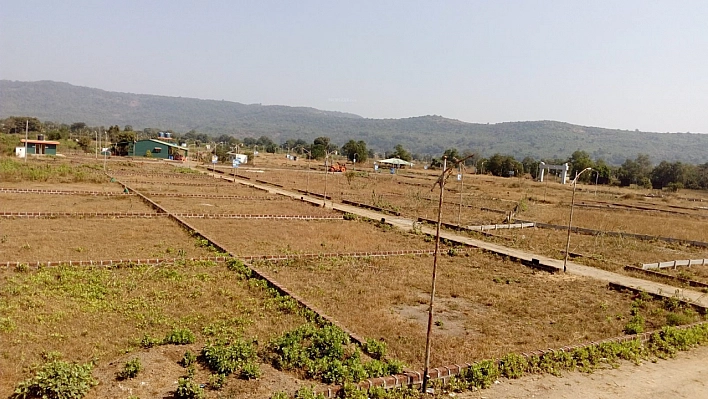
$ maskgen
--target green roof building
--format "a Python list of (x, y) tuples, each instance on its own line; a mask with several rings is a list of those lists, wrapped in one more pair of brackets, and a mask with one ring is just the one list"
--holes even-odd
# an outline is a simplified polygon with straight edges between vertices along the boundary
[(188, 154), (188, 149), (174, 144), (159, 140), (153, 139), (144, 139), (133, 143), (131, 142), (125, 143), (127, 146), (127, 152), (129, 156), (146, 156), (154, 158), (171, 159), (179, 160), (186, 159)]

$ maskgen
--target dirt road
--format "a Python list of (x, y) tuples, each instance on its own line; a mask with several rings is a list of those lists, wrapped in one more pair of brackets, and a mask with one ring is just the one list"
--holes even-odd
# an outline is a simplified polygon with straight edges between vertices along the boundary
[(604, 369), (591, 374), (577, 372), (569, 373), (560, 378), (549, 375), (529, 376), (516, 380), (502, 380), (489, 389), (476, 392), (454, 394), (457, 399), (517, 399), (526, 398), (559, 399), (581, 398), (586, 399), (601, 399), (669, 398), (673, 399), (688, 398), (695, 399), (708, 397), (708, 347), (700, 347), (687, 352), (681, 352), (675, 358), (668, 360), (659, 360), (655, 363), (647, 361), (639, 366), (624, 361), (619, 369)]

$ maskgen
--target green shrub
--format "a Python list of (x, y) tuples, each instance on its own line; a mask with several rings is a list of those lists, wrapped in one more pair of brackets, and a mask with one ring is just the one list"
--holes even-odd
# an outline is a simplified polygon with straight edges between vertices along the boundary
[(364, 351), (370, 356), (374, 359), (380, 360), (386, 356), (387, 350), (387, 344), (383, 341), (372, 339), (366, 339), (366, 340), (363, 346)]
[(477, 388), (485, 389), (492, 385), (499, 376), (499, 370), (495, 362), (491, 360), (484, 360), (469, 366), (461, 376), (469, 384)]
[(212, 372), (220, 374), (228, 375), (242, 369), (247, 363), (255, 357), (255, 351), (251, 342), (248, 342), (242, 339), (237, 339), (232, 342), (228, 342), (219, 340), (213, 343), (209, 343), (202, 349), (201, 354), (205, 363)]
[(226, 382), (227, 376), (223, 374), (219, 374), (217, 373), (215, 374), (211, 374), (209, 378), (209, 382), (208, 385), (210, 389), (214, 390), (218, 390), (222, 389)]
[(272, 393), (269, 399), (290, 399), (290, 395), (283, 391), (279, 391)]
[(185, 328), (186, 329), (174, 329), (167, 334), (163, 340), (161, 344), (165, 344), (184, 345), (191, 344), (195, 342), (195, 337), (194, 333), (190, 330)]
[(195, 354), (188, 350), (184, 354), (182, 358), (179, 362), (180, 365), (185, 368), (196, 363), (197, 359)]
[(343, 219), (348, 221), (357, 220), (358, 218), (358, 216), (356, 214), (348, 213), (349, 212), (345, 213), (344, 212)]
[(667, 325), (672, 326), (678, 326), (682, 325), (691, 324), (695, 319), (695, 312), (691, 311), (686, 311), (682, 313), (678, 313), (670, 312), (666, 314), (666, 321)]
[(153, 338), (149, 335), (145, 334), (142, 338), (140, 342), (140, 346), (147, 349), (157, 345), (159, 345), (163, 342), (161, 340)]
[(644, 324), (645, 322), (643, 317), (639, 314), (635, 314), (625, 326), (624, 331), (627, 334), (638, 334), (644, 332)]
[(261, 374), (261, 370), (258, 364), (252, 361), (247, 361), (241, 369), (239, 376), (242, 379), (248, 380), (260, 378)]
[(240, 275), (243, 278), (250, 278), (252, 275), (252, 270), (247, 266), (239, 259), (235, 258), (231, 258), (226, 261), (226, 265), (228, 270), (233, 271)]
[(142, 369), (141, 361), (137, 357), (126, 362), (122, 370), (117, 373), (117, 377), (119, 380), (130, 379), (135, 378)]
[(178, 381), (178, 386), (175, 395), (175, 399), (203, 399), (205, 396), (204, 389), (197, 383), (191, 378), (180, 378)]
[(324, 395), (320, 394), (315, 394), (314, 389), (310, 387), (302, 387), (296, 392), (295, 397), (295, 399), (325, 399)]
[(12, 397), (17, 399), (32, 397), (51, 399), (79, 399), (84, 397), (92, 387), (99, 383), (91, 374), (93, 366), (91, 363), (81, 365), (58, 360), (54, 360), (45, 364), (36, 370), (35, 375), (29, 379), (19, 383)]
[(518, 354), (510, 353), (503, 357), (500, 361), (499, 367), (501, 375), (507, 378), (514, 379), (520, 378), (528, 367), (528, 360), (524, 357)]

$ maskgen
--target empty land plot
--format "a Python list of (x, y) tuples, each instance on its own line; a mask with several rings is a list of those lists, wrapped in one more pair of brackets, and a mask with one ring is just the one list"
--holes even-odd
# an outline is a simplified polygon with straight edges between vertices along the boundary
[[(646, 211), (611, 210), (574, 207), (573, 226), (581, 227), (605, 231), (621, 232), (708, 242), (708, 218), (697, 218), (692, 216), (661, 213)], [(556, 206), (532, 204), (527, 211), (518, 216), (521, 219), (542, 222), (559, 225), (567, 225), (569, 216), (569, 206)]]
[(136, 196), (126, 195), (106, 196), (94, 195), (69, 195), (47, 194), (12, 193), (0, 193), (0, 203), (3, 205), (0, 211), (5, 212), (153, 212), (151, 208), (146, 206), (144, 202)]
[(89, 191), (103, 193), (119, 194), (123, 192), (123, 188), (117, 184), (109, 182), (108, 178), (106, 178), (106, 184), (94, 183), (83, 183), (36, 181), (27, 181), (21, 182), (7, 181), (3, 181), (0, 183), (0, 187), (5, 188), (27, 190), (25, 189), (51, 191), (49, 190), (70, 191)]
[(228, 195), (251, 196), (260, 196), (267, 195), (267, 191), (245, 186), (240, 184), (228, 183), (224, 181), (219, 184), (217, 180), (214, 184), (199, 186), (172, 185), (159, 183), (155, 184), (139, 183), (126, 183), (128, 186), (145, 194), (152, 193), (183, 194), (205, 194)]
[(14, 262), (80, 260), (110, 260), (148, 258), (173, 258), (180, 254), (187, 257), (209, 256), (206, 249), (196, 247), (193, 239), (173, 221), (166, 217), (158, 217), (147, 219), (87, 219), (71, 218), (45, 219), (0, 219), (0, 263), (10, 261)]
[[(660, 241), (647, 241), (624, 237), (598, 236), (572, 233), (570, 244), (570, 252), (581, 256), (572, 259), (575, 262), (615, 272), (621, 272), (624, 265), (656, 262), (660, 260), (708, 258), (708, 249), (669, 243)], [(492, 236), (481, 236), (476, 233), (471, 234), (508, 247), (521, 249), (535, 254), (539, 254), (558, 259), (563, 259), (567, 237), (567, 231), (561, 230), (534, 228), (522, 229), (496, 230), (491, 232)]]
[[(176, 381), (187, 372), (177, 364), (187, 349), (197, 354), (207, 341), (239, 336), (249, 341), (257, 339), (257, 348), (263, 348), (269, 339), (304, 323), (305, 319), (296, 312), (280, 310), (279, 303), (261, 289), (249, 287), (248, 281), (240, 279), (223, 265), (210, 262), (189, 262), (179, 265), (138, 266), (121, 268), (72, 267), (64, 266), (22, 271), (0, 270), (0, 396), (9, 397), (18, 382), (29, 377), (28, 367), (41, 361), (41, 354), (59, 351), (66, 360), (88, 363), (94, 360), (97, 364), (93, 374), (100, 380), (100, 385), (92, 389), (89, 398), (126, 398), (128, 388), (141, 397), (172, 397), (177, 387)], [(268, 398), (273, 391), (290, 388), (294, 379), (262, 364), (262, 377), (257, 381), (241, 381), (234, 374), (228, 378), (228, 389), (240, 389), (240, 398)], [(174, 329), (188, 329), (195, 334), (195, 344), (183, 346), (169, 345), (143, 349), (139, 345), (144, 336), (160, 339)], [(144, 369), (139, 377), (132, 380), (118, 381), (116, 375), (126, 361), (139, 357)], [(198, 364), (195, 380), (207, 383), (210, 374)]]
[(151, 199), (173, 213), (201, 213), (258, 214), (327, 216), (341, 216), (341, 213), (319, 207), (309, 203), (281, 196), (261, 196), (256, 199), (227, 199), (205, 198), (178, 198), (154, 196)]
[[(609, 290), (606, 283), (582, 277), (537, 272), (517, 263), (478, 253), (468, 256), (444, 256), (439, 259), (432, 353), (432, 365), (462, 364), (485, 358), (500, 357), (510, 352), (520, 352), (559, 347), (623, 335), (623, 331), (631, 317), (632, 295)], [(432, 256), (419, 257), (356, 258), (336, 258), (279, 262), (257, 262), (287, 287), (300, 295), (356, 333), (364, 336), (384, 339), (389, 346), (391, 356), (404, 360), (410, 367), (420, 368), (423, 364), (432, 261)], [(640, 303), (638, 312), (644, 320), (643, 327), (649, 331), (667, 324), (667, 317), (680, 317), (686, 323), (701, 319), (696, 313), (689, 310), (665, 310), (661, 301)]]
[(313, 220), (241, 220), (237, 219), (217, 220), (189, 219), (191, 224), (239, 256), (254, 256), (284, 254), (391, 251), (398, 250), (425, 250), (433, 248), (433, 243), (413, 234), (387, 227), (377, 227), (373, 222), (338, 220), (331, 221)]

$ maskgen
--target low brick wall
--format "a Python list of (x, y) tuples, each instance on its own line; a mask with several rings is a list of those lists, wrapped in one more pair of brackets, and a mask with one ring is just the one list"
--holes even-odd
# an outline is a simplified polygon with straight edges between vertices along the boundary
[(97, 191), (75, 190), (54, 190), (32, 189), (24, 189), (4, 188), (0, 188), (0, 193), (12, 193), (35, 194), (43, 194), (66, 195), (80, 195), (103, 196), (117, 196), (132, 195), (134, 194), (119, 192), (103, 192)]
[(640, 289), (628, 286), (621, 283), (615, 282), (610, 282), (609, 285), (610, 288), (618, 291), (628, 291), (637, 294), (644, 293), (649, 295), (656, 299), (675, 298), (683, 304), (691, 307), (698, 312), (703, 315), (708, 314), (708, 308), (702, 305), (689, 301), (685, 299), (673, 296), (671, 293), (658, 293), (650, 292)]
[[(597, 230), (572, 226), (571, 231), (575, 233), (582, 234), (599, 236), (620, 237), (632, 238), (645, 241), (660, 241), (704, 248), (708, 248), (708, 243), (699, 241), (681, 239), (668, 237), (654, 236), (641, 234), (607, 231)], [(542, 228), (558, 230), (568, 230), (567, 226), (556, 225), (552, 224), (528, 221), (517, 219), (516, 222), (527, 223), (535, 223), (537, 228)]]
[(400, 216), (401, 214), (400, 212), (386, 209), (371, 205), (350, 200), (343, 199), (341, 202), (344, 204), (352, 205), (358, 207), (377, 211), (389, 214), (392, 214), (396, 216)]
[(641, 268), (629, 265), (628, 265), (623, 268), (626, 270), (635, 272), (651, 276), (658, 277), (686, 284), (692, 287), (704, 288), (708, 288), (708, 283), (705, 283), (693, 280), (683, 278), (676, 276), (655, 271)]
[[(381, 387), (385, 389), (391, 389), (411, 387), (421, 387), (423, 382), (424, 370), (414, 370), (395, 375), (368, 379), (363, 381), (358, 384), (359, 389), (363, 390), (367, 390), (374, 387)], [(527, 359), (536, 356), (541, 356), (547, 353), (559, 352), (571, 352), (575, 350), (607, 343), (620, 343), (638, 340), (642, 343), (647, 343), (656, 331), (652, 331), (634, 335), (626, 335), (577, 345), (565, 346), (560, 348), (540, 350), (519, 354)], [(443, 384), (447, 383), (451, 377), (457, 376), (461, 374), (471, 367), (475, 363), (466, 363), (464, 364), (456, 364), (433, 368), (428, 370), (429, 381), (442, 380)], [(332, 386), (318, 392), (328, 398), (335, 398), (343, 388), (342, 386)], [(681, 330), (691, 328), (707, 322), (700, 322), (689, 325), (674, 327)], [(497, 362), (501, 361), (497, 358)]]
[(221, 256), (222, 257), (175, 258), (151, 258), (102, 260), (71, 260), (55, 261), (9, 262), (0, 263), (0, 269), (5, 269), (14, 268), (22, 265), (33, 268), (46, 267), (54, 267), (62, 265), (75, 266), (117, 266), (123, 264), (150, 265), (163, 264), (171, 264), (182, 261), (206, 261), (223, 262), (230, 258)]
[(159, 181), (137, 180), (125, 180), (124, 182), (140, 184), (147, 184), (156, 185), (163, 184), (161, 185), (182, 186), (207, 187), (222, 187), (229, 184), (225, 182), (219, 183), (205, 183), (185, 182)]
[(199, 198), (222, 199), (252, 200), (283, 200), (286, 198), (279, 196), (247, 196), (229, 195), (207, 194), (188, 194), (176, 193), (154, 192), (148, 192), (144, 195), (153, 196), (159, 196), (181, 198)]
[[(0, 218), (31, 218), (35, 219), (58, 218), (105, 218), (109, 219), (124, 218), (144, 218), (167, 217), (168, 213), (112, 212), (106, 212), (102, 213), (98, 212), (0, 212)], [(288, 220), (342, 220), (344, 216), (326, 216), (304, 215), (285, 215), (263, 214), (220, 214), (198, 213), (173, 213), (173, 216), (189, 218), (216, 219), (265, 219)]]

